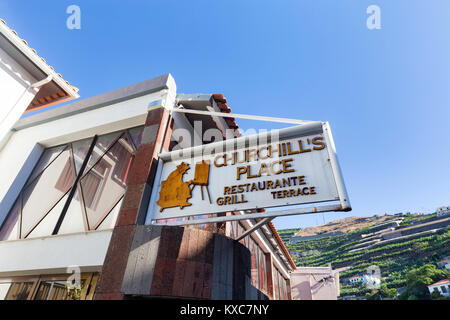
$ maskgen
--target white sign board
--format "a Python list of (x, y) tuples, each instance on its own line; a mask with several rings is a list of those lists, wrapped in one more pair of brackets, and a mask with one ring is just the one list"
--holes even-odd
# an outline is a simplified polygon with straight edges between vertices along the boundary
[(167, 153), (160, 156), (163, 163), (156, 178), (149, 207), (149, 214), (153, 220), (167, 219), (216, 213), (263, 208), (319, 203), (333, 201), (340, 201), (340, 210), (351, 210), (348, 201), (336, 157), (333, 143), (327, 123), (315, 122), (310, 124), (274, 131), (268, 133), (235, 139)]

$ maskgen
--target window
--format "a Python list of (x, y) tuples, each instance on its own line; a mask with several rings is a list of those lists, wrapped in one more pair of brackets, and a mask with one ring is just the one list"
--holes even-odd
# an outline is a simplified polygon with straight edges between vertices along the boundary
[(0, 300), (92, 300), (99, 277), (99, 274), (95, 273), (87, 273), (80, 276), (80, 288), (71, 288), (67, 286), (68, 275), (47, 276), (10, 279), (0, 279)]
[(280, 273), (277, 268), (274, 268), (274, 299), (279, 300), (287, 300), (288, 296), (287, 290), (288, 290), (287, 280)]
[(27, 300), (31, 293), (34, 283), (32, 282), (15, 282), (13, 283), (0, 283), (0, 300)]
[[(240, 240), (240, 243), (246, 246), (249, 250), (251, 254), (251, 275), (252, 285), (266, 294), (268, 294), (268, 271), (266, 257), (267, 255), (261, 248), (253, 239), (250, 235)], [(230, 226), (230, 237), (235, 239), (242, 235), (246, 231), (238, 221), (231, 221)]]
[[(139, 127), (123, 131), (106, 134), (97, 137), (94, 144), (94, 137), (46, 149), (34, 169), (10, 212), (0, 228), (0, 240), (9, 240), (48, 236), (54, 233), (61, 234), (80, 232), (92, 230), (110, 229), (114, 227), (126, 188), (126, 184), (136, 151), (140, 143), (143, 127)], [(86, 166), (81, 173), (82, 165), (86, 160)]]
[(259, 270), (260, 288), (261, 290), (266, 293), (268, 292), (267, 271), (266, 262), (266, 255), (259, 247)]

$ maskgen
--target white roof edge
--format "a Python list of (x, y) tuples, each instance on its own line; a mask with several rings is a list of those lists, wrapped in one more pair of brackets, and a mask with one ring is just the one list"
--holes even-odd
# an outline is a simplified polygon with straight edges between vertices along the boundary
[(67, 94), (75, 99), (80, 97), (78, 93), (74, 90), (72, 86), (69, 84), (60, 76), (40, 57), (24, 42), (25, 40), (21, 39), (18, 35), (9, 28), (4, 20), (0, 19), (0, 33), (2, 34), (28, 58), (32, 62), (47, 75), (53, 75), (53, 81), (61, 87)]

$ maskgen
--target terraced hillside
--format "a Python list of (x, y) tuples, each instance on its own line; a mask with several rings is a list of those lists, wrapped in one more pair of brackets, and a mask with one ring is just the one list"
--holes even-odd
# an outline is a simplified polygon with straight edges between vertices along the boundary
[(291, 238), (293, 236), (300, 231), (300, 228), (296, 228), (292, 229), (287, 229), (277, 230), (281, 238), (285, 243), (289, 241)]
[[(410, 270), (429, 263), (435, 264), (441, 257), (450, 255), (450, 226), (410, 235), (377, 243), (372, 247), (363, 245), (365, 241), (369, 243), (366, 239), (370, 227), (356, 230), (343, 235), (306, 241), (295, 242), (285, 241), (286, 245), (290, 252), (298, 253), (292, 256), (298, 266), (327, 266), (330, 262), (334, 269), (349, 267), (349, 269), (340, 273), (341, 283), (341, 295), (363, 295), (364, 291), (361, 286), (347, 284), (346, 279), (353, 276), (365, 274), (368, 267), (374, 265), (380, 267), (384, 281), (389, 288), (399, 288), (404, 287), (406, 282), (405, 275)], [(404, 220), (397, 230), (435, 220), (436, 216), (429, 215), (417, 217), (410, 217)]]

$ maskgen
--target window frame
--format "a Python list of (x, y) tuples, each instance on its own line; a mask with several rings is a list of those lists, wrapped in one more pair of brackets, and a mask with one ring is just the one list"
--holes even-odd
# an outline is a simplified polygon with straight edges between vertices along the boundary
[[(0, 231), (4, 228), (17, 202), (18, 204), (18, 215), (17, 222), (18, 226), (17, 231), (0, 241), (11, 241), (23, 239), (27, 239), (32, 233), (61, 201), (69, 202), (65, 205), (69, 208), (73, 200), (70, 195), (73, 190), (73, 195), (78, 194), (80, 204), (84, 230), (79, 232), (87, 232), (97, 230), (119, 202), (123, 199), (126, 189), (126, 185), (123, 193), (113, 200), (109, 209), (101, 216), (99, 220), (91, 225), (89, 224), (88, 213), (85, 204), (83, 190), (81, 184), (82, 179), (88, 175), (95, 167), (118, 142), (130, 153), (131, 163), (131, 167), (134, 162), (136, 155), (138, 146), (136, 145), (130, 130), (140, 129), (141, 141), (144, 128), (141, 124), (136, 126), (120, 129), (120, 130), (103, 133), (98, 137), (110, 134), (119, 133), (99, 155), (97, 159), (83, 170), (77, 173), (77, 169), (73, 143), (86, 139), (91, 139), (91, 143), (95, 141), (96, 135), (64, 143), (46, 147), (37, 158), (33, 168), (25, 179), (26, 180), (19, 192), (8, 213), (0, 224)], [(75, 174), (75, 178), (70, 187), (58, 200), (48, 206), (25, 233), (23, 229), (23, 197), (24, 190), (32, 184), (37, 179), (66, 151), (69, 151), (69, 161)], [(47, 150), (60, 147), (61, 149), (57, 155), (37, 172), (33, 172), (37, 167)], [(103, 189), (105, 185), (112, 168), (107, 168), (105, 174), (100, 183), (100, 188)], [(61, 225), (57, 222), (57, 226), (61, 226), (63, 221), (65, 217), (62, 217), (64, 208), (59, 215), (58, 221), (61, 219)], [(93, 202), (96, 207), (98, 200), (98, 193), (102, 190), (97, 190)], [(86, 153), (83, 160), (91, 157), (93, 150)], [(69, 193), (69, 199), (63, 199), (68, 195)], [(54, 229), (59, 231), (59, 227)], [(51, 236), (54, 232), (47, 235)], [(124, 146), (125, 143), (128, 147)]]
[[(0, 278), (0, 284), (9, 283), (15, 283), (34, 282), (29, 293), (26, 300), (35, 300), (39, 288), (41, 284), (47, 281), (66, 281), (72, 274), (53, 274), (49, 275), (23, 276), (19, 276)], [(80, 300), (92, 300), (99, 280), (100, 274), (95, 272), (94, 273), (80, 273), (80, 280), (86, 280), (86, 286), (82, 290)]]

